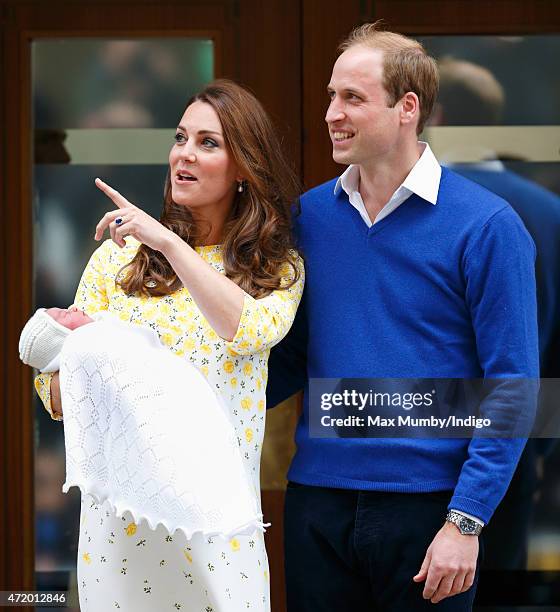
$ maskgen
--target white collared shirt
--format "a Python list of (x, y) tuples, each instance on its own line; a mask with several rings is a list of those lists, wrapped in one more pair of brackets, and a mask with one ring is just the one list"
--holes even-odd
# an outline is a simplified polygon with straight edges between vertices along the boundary
[(369, 216), (359, 191), (360, 177), (360, 170), (358, 165), (350, 165), (336, 182), (334, 192), (336, 195), (341, 188), (347, 193), (350, 202), (358, 211), (363, 220), (369, 227), (385, 218), (395, 210), (414, 193), (434, 205), (436, 204), (441, 176), (441, 167), (427, 143), (421, 141), (419, 144), (424, 145), (424, 149), (420, 157), (401, 185), (397, 189), (386, 204), (372, 222)]

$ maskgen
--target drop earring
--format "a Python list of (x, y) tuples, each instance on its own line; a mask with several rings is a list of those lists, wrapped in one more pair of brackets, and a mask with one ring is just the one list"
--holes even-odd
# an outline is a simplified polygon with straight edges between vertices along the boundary
[(238, 192), (240, 193), (244, 191), (243, 181), (239, 181), (237, 189)]

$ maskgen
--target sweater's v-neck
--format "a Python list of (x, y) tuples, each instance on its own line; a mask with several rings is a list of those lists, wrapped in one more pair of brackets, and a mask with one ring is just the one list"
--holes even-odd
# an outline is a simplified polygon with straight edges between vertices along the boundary
[(382, 231), (394, 221), (395, 221), (409, 209), (411, 205), (411, 201), (416, 200), (420, 197), (413, 193), (394, 210), (389, 214), (376, 223), (374, 223), (369, 227), (364, 223), (367, 239)]

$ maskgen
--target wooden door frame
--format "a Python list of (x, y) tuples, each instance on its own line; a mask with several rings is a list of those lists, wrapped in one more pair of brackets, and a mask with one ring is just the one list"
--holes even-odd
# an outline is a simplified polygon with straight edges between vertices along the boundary
[[(323, 118), (328, 104), (326, 89), (337, 54), (336, 49), (352, 28), (363, 23), (384, 19), (386, 29), (412, 36), (441, 35), (511, 35), (560, 34), (560, 3), (554, 0), (440, 0), (348, 0), (342, 7), (338, 0), (305, 0), (303, 6), (303, 127), (304, 140), (303, 159), (303, 174), (305, 187), (310, 188), (340, 175), (344, 168), (334, 163), (331, 156), (332, 146)], [(507, 575), (507, 581), (498, 571), (495, 586), (490, 579), (479, 591), (481, 598), (493, 603), (502, 603), (492, 600), (508, 590), (510, 581), (519, 580), (525, 597), (530, 595), (529, 583), (533, 579), (547, 585), (549, 579), (544, 572), (526, 580), (526, 572), (520, 572), (513, 577)]]
[[(300, 73), (300, 0), (271, 0), (265, 5), (257, 0), (33, 0), (0, 0), (0, 72), (3, 76), (0, 86), (0, 177), (2, 212), (0, 231), (3, 281), (0, 290), (0, 312), (3, 327), (1, 356), (3, 408), (0, 420), (0, 490), (4, 499), (0, 509), (0, 590), (34, 589), (34, 419), (30, 370), (20, 363), (16, 349), (20, 331), (30, 313), (33, 302), (32, 179), (30, 41), (37, 38), (54, 37), (170, 36), (189, 33), (211, 35), (215, 41), (216, 75), (232, 78), (249, 87), (264, 104), (279, 127), (287, 150), (297, 170), (301, 170), (301, 99), (299, 93)], [(278, 609), (284, 608), (282, 560), (280, 556), (271, 575)], [(277, 516), (279, 503), (273, 495), (267, 503)], [(273, 536), (275, 547), (281, 546), (281, 525)], [(293, 33), (293, 38), (287, 39), (285, 32)]]
[(303, 179), (307, 189), (341, 174), (343, 168), (332, 161), (330, 140), (323, 119), (327, 104), (326, 88), (335, 59), (337, 46), (354, 27), (362, 23), (383, 19), (387, 29), (409, 35), (518, 35), (560, 33), (560, 4), (555, 0), (464, 0), (348, 0), (342, 4), (337, 0), (305, 0), (303, 4), (303, 93)]
[[(32, 254), (30, 98), (22, 99), (22, 92), (29, 92), (28, 37), (55, 32), (68, 37), (77, 32), (108, 36), (125, 32), (138, 35), (146, 31), (147, 14), (150, 31), (176, 31), (179, 12), (188, 8), (188, 18), (181, 12), (181, 30), (218, 30), (222, 37), (222, 73), (250, 86), (276, 119), (285, 130), (287, 146), (308, 187), (339, 174), (341, 169), (332, 162), (323, 116), (326, 105), (325, 90), (338, 42), (357, 23), (384, 18), (391, 29), (410, 34), (531, 34), (560, 32), (560, 5), (554, 0), (381, 0), (269, 0), (265, 3), (255, 0), (0, 0), (0, 126), (0, 179), (2, 271), (0, 306), (3, 327), (1, 359), (3, 408), (0, 420), (0, 447), (1, 451), (0, 488), (5, 501), (0, 508), (0, 590), (34, 588), (33, 414), (29, 370), (20, 364), (16, 350), (18, 335), (32, 307)], [(266, 71), (253, 57), (256, 53), (273, 59), (274, 67)], [(271, 569), (271, 580), (278, 580), (278, 572)], [(275, 532), (276, 546), (281, 541), (281, 532)], [(109, 25), (113, 23), (127, 24), (126, 28)], [(271, 505), (277, 509), (281, 497)]]

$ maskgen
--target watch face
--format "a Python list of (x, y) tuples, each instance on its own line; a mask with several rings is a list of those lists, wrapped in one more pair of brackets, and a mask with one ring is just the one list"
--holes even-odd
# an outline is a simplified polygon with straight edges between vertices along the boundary
[(477, 526), (476, 522), (472, 520), (465, 517), (463, 517), (460, 522), (459, 526), (461, 531), (468, 534), (473, 533), (476, 531)]

